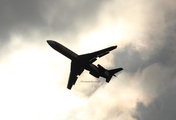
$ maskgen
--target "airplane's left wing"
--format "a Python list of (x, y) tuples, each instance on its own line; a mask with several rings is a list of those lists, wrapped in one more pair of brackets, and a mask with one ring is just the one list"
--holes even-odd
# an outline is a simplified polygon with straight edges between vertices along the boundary
[(88, 62), (92, 63), (98, 59), (95, 58), (100, 57), (101, 57), (107, 54), (111, 51), (117, 47), (118, 46), (113, 46), (106, 48), (95, 52), (81, 55), (79, 55), (80, 58), (86, 61), (90, 61)]
[(79, 65), (79, 64), (73, 61), (71, 63), (71, 67), (69, 79), (67, 86), (68, 89), (71, 89), (74, 84), (75, 84), (77, 79), (77, 75), (80, 75), (83, 71), (84, 69), (80, 66)]

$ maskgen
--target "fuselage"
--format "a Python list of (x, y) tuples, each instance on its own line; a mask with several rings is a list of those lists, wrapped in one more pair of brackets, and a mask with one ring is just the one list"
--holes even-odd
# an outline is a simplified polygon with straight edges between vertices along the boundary
[(66, 47), (57, 42), (51, 40), (47, 40), (47, 43), (54, 49), (68, 58), (73, 61), (75, 61), (80, 64), (83, 68), (91, 72), (92, 73), (99, 75), (100, 75), (100, 73), (98, 67), (93, 64), (83, 60), (79, 58), (79, 56), (77, 54)]

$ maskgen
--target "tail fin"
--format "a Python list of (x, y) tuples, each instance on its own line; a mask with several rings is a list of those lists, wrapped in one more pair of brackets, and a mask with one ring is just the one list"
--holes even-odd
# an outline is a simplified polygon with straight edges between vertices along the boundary
[(116, 69), (108, 70), (109, 74), (109, 76), (110, 77), (106, 78), (106, 82), (109, 82), (113, 75), (114, 76), (116, 77), (115, 73), (119, 72), (124, 69), (122, 68), (118, 68)]

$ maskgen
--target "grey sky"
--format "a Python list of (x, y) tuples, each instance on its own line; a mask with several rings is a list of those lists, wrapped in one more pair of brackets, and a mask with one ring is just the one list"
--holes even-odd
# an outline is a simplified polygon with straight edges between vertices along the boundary
[(82, 26), (83, 25), (88, 26), (92, 24), (90, 23), (96, 23), (96, 18), (98, 10), (103, 2), (99, 0), (92, 2), (86, 0), (82, 1), (83, 0), (71, 1), (71, 2), (67, 0), (65, 1), (60, 1), (62, 0), (57, 1), (55, 0), (49, 1), (31, 0), (33, 1), (13, 0), (6, 1), (2, 0), (1, 3), (0, 7), (1, 9), (0, 13), (1, 19), (0, 23), (1, 29), (0, 28), (1, 37), (1, 41), (2, 45), (7, 42), (11, 34), (22, 34), (20, 33), (28, 34), (35, 30), (40, 31), (42, 35), (42, 33), (49, 34), (55, 32), (58, 34), (62, 35), (67, 34), (75, 34), (81, 30)]
[[(69, 70), (69, 65), (63, 65), (69, 62), (58, 62), (66, 60), (59, 57), (54, 60), (50, 58), (59, 53), (54, 53), (49, 57), (44, 56), (45, 49), (52, 49), (47, 46), (46, 39), (59, 38), (54, 40), (64, 43), (64, 45), (73, 48), (79, 47), (86, 38), (82, 37), (95, 33), (101, 28), (111, 32), (110, 36), (116, 34), (113, 38), (109, 37), (109, 44), (114, 43), (118, 45), (117, 49), (111, 55), (104, 57), (104, 61), (111, 59), (113, 66), (107, 65), (108, 69), (114, 67), (122, 67), (125, 69), (121, 73), (108, 84), (104, 83), (102, 78), (100, 83), (90, 84), (81, 83), (80, 80), (88, 79), (95, 80), (84, 72), (72, 92), (65, 91), (66, 95), (70, 96), (74, 98), (76, 95), (76, 100), (84, 101), (81, 105), (77, 103), (74, 107), (66, 109), (66, 112), (57, 112), (61, 111), (60, 104), (67, 104), (63, 102), (66, 98), (62, 97), (56, 113), (60, 115), (52, 119), (81, 119), (86, 116), (86, 119), (102, 119), (139, 120), (174, 120), (176, 111), (175, 106), (176, 102), (176, 65), (176, 2), (173, 0), (166, 1), (162, 0), (149, 1), (145, 0), (130, 0), (126, 1), (120, 0), (112, 0), (108, 1), (102, 0), (63, 0), (53, 0), (49, 1), (45, 0), (33, 0), (29, 1), (17, 0), (2, 0), (0, 6), (0, 53), (0, 67), (3, 68), (7, 63), (11, 71), (7, 71), (7, 75), (19, 70), (13, 70), (11, 66), (13, 62), (6, 62), (19, 50), (25, 46), (27, 46), (26, 51), (22, 51), (24, 56), (20, 58), (26, 60), (26, 64), (20, 63), (24, 66), (28, 63), (28, 58), (26, 54), (29, 54), (34, 44), (43, 51), (41, 57), (43, 61), (36, 56), (34, 58), (30, 53), (31, 61), (34, 62), (33, 67), (40, 72), (39, 66), (47, 65), (41, 68), (58, 74), (48, 74), (54, 79), (61, 75), (59, 82), (54, 82), (60, 87), (65, 86), (67, 82)], [(31, 71), (30, 75), (33, 79), (29, 88), (32, 86), (37, 89), (40, 86), (33, 86), (32, 84), (35, 80), (36, 73)], [(21, 37), (19, 45), (14, 44), (14, 36)], [(19, 79), (25, 79), (17, 75), (11, 76), (18, 84)], [(91, 49), (96, 44), (91, 44), (91, 39), (90, 42), (86, 47)], [(106, 42), (97, 37), (96, 43)], [(29, 91), (26, 97), (28, 98), (33, 97)], [(27, 83), (24, 80), (21, 84), (25, 84), (30, 83), (26, 78)], [(64, 72), (58, 72), (60, 68), (64, 68)], [(1, 92), (5, 89), (1, 88), (0, 96), (5, 96)], [(53, 69), (48, 69), (50, 62)], [(42, 48), (41, 46), (46, 44), (47, 47)], [(11, 106), (17, 102), (12, 101)], [(23, 72), (29, 68), (22, 69)], [(38, 74), (44, 76), (43, 72)], [(110, 39), (115, 39), (112, 43)], [(0, 105), (4, 102), (0, 100)], [(44, 81), (41, 85), (48, 82)], [(16, 110), (13, 107), (11, 111)], [(105, 34), (100, 32), (102, 36)], [(25, 72), (24, 75), (29, 76)], [(11, 92), (6, 93), (11, 95)], [(28, 46), (24, 43), (30, 44)], [(97, 44), (95, 46), (101, 46)], [(42, 88), (40, 90), (46, 90)], [(37, 62), (39, 60), (42, 62)]]

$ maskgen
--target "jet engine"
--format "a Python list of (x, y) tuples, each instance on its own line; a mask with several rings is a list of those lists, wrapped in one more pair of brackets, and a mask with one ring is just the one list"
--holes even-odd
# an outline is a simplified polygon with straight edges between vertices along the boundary
[(99, 74), (93, 72), (89, 72), (90, 74), (97, 78), (99, 78)]
[(107, 77), (111, 76), (110, 75), (108, 71), (106, 70), (104, 73), (106, 76)]

